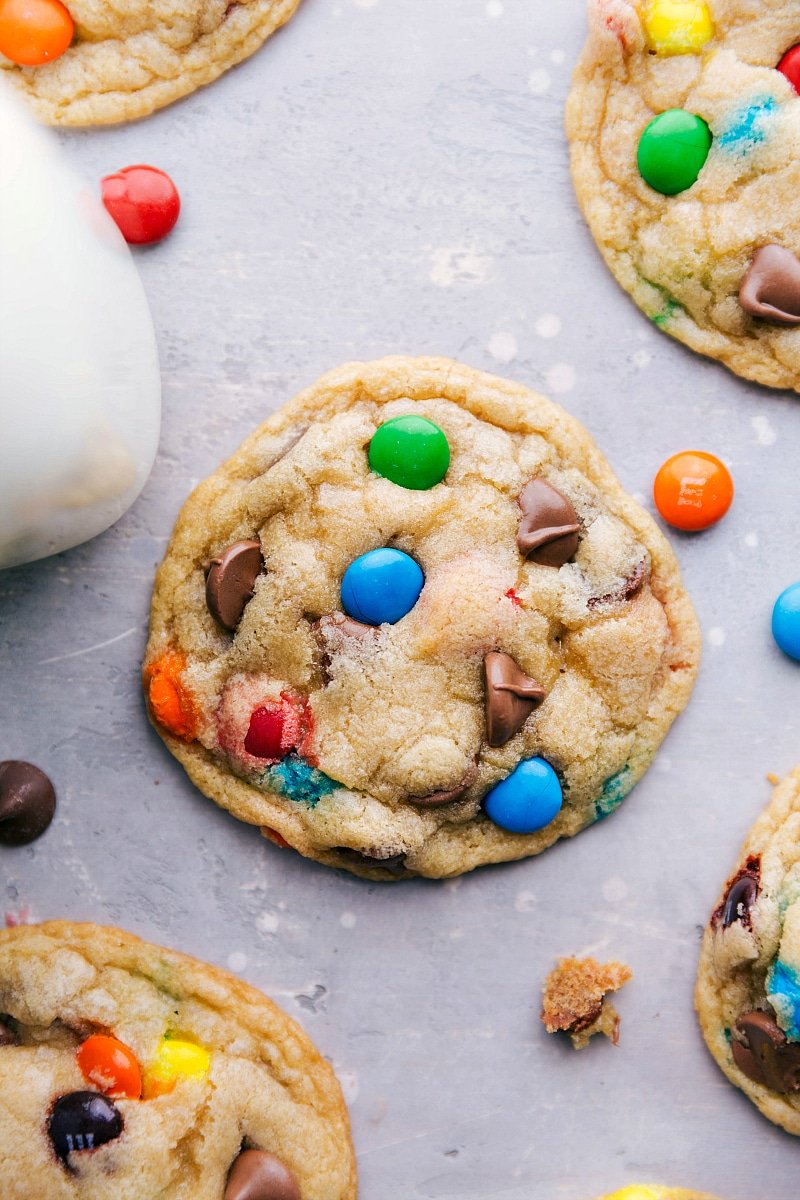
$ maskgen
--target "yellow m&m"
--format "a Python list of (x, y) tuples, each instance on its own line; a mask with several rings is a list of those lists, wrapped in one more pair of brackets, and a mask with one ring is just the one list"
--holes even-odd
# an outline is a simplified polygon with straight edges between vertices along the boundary
[(179, 1079), (198, 1079), (207, 1075), (210, 1065), (210, 1053), (199, 1044), (167, 1036), (161, 1040), (154, 1059), (146, 1069), (143, 1082), (143, 1095), (145, 1099), (152, 1099), (172, 1091)]
[(603, 1198), (603, 1200), (657, 1200), (658, 1196), (657, 1192), (648, 1187), (634, 1185), (626, 1187), (611, 1194)]
[(714, 37), (714, 25), (708, 5), (704, 0), (645, 0), (642, 19), (649, 46), (659, 57), (697, 53)]

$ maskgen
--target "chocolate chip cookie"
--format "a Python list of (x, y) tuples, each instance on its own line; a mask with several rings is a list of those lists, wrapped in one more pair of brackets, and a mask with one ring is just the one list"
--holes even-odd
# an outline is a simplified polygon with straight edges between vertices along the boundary
[(300, 0), (143, 0), (128, 0), (123, 6), (103, 0), (65, 0), (76, 29), (72, 44), (61, 56), (40, 66), (22, 67), (3, 60), (6, 77), (25, 95), (40, 118), (52, 124), (77, 126), (109, 124), (141, 118), (209, 83), (256, 51), (271, 34), (292, 16)]
[(295, 1023), (258, 991), (214, 967), (142, 941), (117, 929), (54, 922), (0, 931), (0, 1192), (5, 1200), (185, 1200), (355, 1200), (355, 1168), (346, 1109), (333, 1072)]
[(776, 788), (770, 803), (752, 829), (706, 929), (702, 947), (695, 999), (704, 1037), (713, 1056), (731, 1081), (744, 1091), (767, 1118), (794, 1134), (800, 1134), (800, 767), (795, 768)]
[(771, 0), (754, 5), (747, 0), (641, 0), (589, 0), (589, 39), (576, 69), (565, 121), (572, 152), (572, 171), (579, 202), (601, 252), (620, 284), (657, 326), (700, 353), (716, 358), (740, 375), (772, 387), (800, 389), (800, 39), (800, 12), (797, 5)]
[(150, 714), (165, 743), (204, 793), (273, 840), (327, 864), (376, 879), (454, 875), (482, 864), (530, 856), (615, 810), (645, 770), (691, 690), (699, 657), (698, 627), (673, 554), (653, 522), (623, 491), (586, 431), (560, 408), (526, 388), (442, 359), (391, 359), (336, 369), (269, 418), (185, 504), (156, 580), (144, 676)]

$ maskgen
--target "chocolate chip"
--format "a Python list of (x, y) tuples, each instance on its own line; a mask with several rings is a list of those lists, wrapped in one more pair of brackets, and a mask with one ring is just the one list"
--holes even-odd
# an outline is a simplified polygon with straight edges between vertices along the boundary
[(320, 666), (326, 681), (330, 679), (331, 656), (342, 651), (348, 641), (365, 646), (377, 644), (384, 637), (380, 628), (362, 623), (340, 612), (334, 612), (325, 615), (313, 623), (312, 629), (322, 653)]
[(122, 1115), (110, 1099), (96, 1092), (88, 1091), (77, 1091), (60, 1097), (56, 1102), (51, 1113), (48, 1126), (49, 1138), (58, 1157), (66, 1164), (70, 1153), (93, 1150), (121, 1136), (124, 1125)]
[(524, 486), (518, 498), (518, 503), (522, 511), (517, 537), (517, 543), (522, 555), (541, 565), (560, 567), (571, 559), (578, 550), (580, 527), (575, 510), (570, 501), (544, 479), (536, 478)]
[(405, 869), (405, 853), (397, 853), (393, 847), (369, 847), (371, 853), (357, 850), (351, 847), (338, 846), (332, 849), (343, 858), (353, 863), (365, 864), (372, 867), (379, 867), (394, 874), (402, 874)]
[(231, 1168), (223, 1200), (301, 1200), (300, 1188), (294, 1175), (277, 1156), (260, 1150), (248, 1149), (241, 1152)]
[(206, 602), (209, 611), (224, 627), (232, 632), (240, 622), (248, 600), (252, 595), (263, 566), (260, 542), (234, 542), (217, 558), (211, 558), (206, 577)]
[(461, 797), (473, 783), (478, 773), (478, 763), (473, 763), (456, 786), (448, 790), (442, 790), (422, 796), (408, 796), (408, 802), (417, 806), (428, 807), (437, 807), (451, 802)]
[(56, 795), (52, 784), (47, 775), (34, 765), (25, 761), (7, 760), (0, 763), (0, 844), (11, 846), (27, 844), (41, 835), (52, 821), (56, 804)]
[(735, 1064), (751, 1080), (782, 1094), (788, 1094), (800, 1091), (800, 1044), (788, 1042), (784, 1033), (766, 1012), (754, 1011), (741, 1015), (734, 1025), (731, 1049)]
[(546, 691), (537, 681), (523, 672), (511, 656), (502, 652), (490, 652), (484, 657), (486, 730), (489, 745), (494, 747), (503, 745), (521, 728), (532, 711), (546, 696)]
[(0, 1019), (0, 1047), (19, 1044), (19, 1038), (7, 1019)]
[(746, 928), (752, 928), (750, 911), (758, 896), (760, 876), (760, 856), (750, 856), (742, 869), (738, 871), (728, 883), (724, 897), (712, 915), (711, 922), (715, 929), (720, 923), (725, 929), (738, 921)]
[(800, 261), (796, 255), (784, 247), (772, 244), (757, 250), (742, 281), (739, 294), (739, 301), (743, 309), (752, 316), (774, 323), (793, 326), (800, 324)]
[(587, 608), (592, 609), (611, 603), (619, 603), (630, 599), (640, 591), (648, 576), (648, 562), (643, 558), (625, 579), (622, 585), (616, 590), (597, 597), (591, 597), (587, 602)]

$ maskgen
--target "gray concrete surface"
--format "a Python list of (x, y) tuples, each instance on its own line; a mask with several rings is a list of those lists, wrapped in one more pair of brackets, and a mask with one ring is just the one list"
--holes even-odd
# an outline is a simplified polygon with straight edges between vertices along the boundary
[[(704, 1050), (690, 1006), (699, 932), (747, 829), (769, 796), (766, 772), (784, 773), (800, 755), (800, 671), (770, 643), (769, 614), (774, 595), (797, 576), (798, 400), (751, 387), (670, 341), (642, 318), (606, 273), (580, 217), (569, 183), (561, 110), (585, 24), (581, 0), (305, 0), (294, 21), (254, 58), (202, 92), (136, 126), (60, 135), (66, 151), (89, 181), (131, 162), (149, 161), (173, 173), (185, 200), (181, 224), (166, 244), (137, 254), (160, 339), (166, 395), (161, 453), (143, 497), (114, 529), (81, 549), (0, 575), (0, 757), (28, 757), (50, 771), (61, 794), (57, 821), (39, 844), (0, 854), (0, 883), (6, 911), (108, 921), (240, 971), (298, 1017), (338, 1069), (350, 1100), (365, 1200), (584, 1200), (644, 1178), (707, 1189), (726, 1200), (794, 1200), (799, 1149), (729, 1086)], [(696, 445), (729, 459), (739, 490), (727, 520), (703, 536), (673, 538), (705, 630), (705, 658), (695, 698), (647, 777), (613, 818), (534, 861), (481, 872), (448, 884), (368, 885), (275, 849), (197, 795), (146, 724), (137, 679), (153, 572), (182, 499), (263, 416), (331, 365), (395, 351), (444, 353), (546, 389), (588, 425), (629, 489), (648, 498), (654, 472), (669, 452)], [(584, 951), (623, 957), (636, 971), (621, 999), (622, 1044), (595, 1044), (581, 1055), (543, 1034), (537, 1018), (538, 988), (555, 955)]]

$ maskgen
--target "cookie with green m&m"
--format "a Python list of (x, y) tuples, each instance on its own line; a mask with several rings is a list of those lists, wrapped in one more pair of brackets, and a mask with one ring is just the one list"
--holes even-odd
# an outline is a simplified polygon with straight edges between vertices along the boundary
[(393, 358), (334, 370), (273, 415), (186, 501), (156, 580), (144, 679), (150, 714), (161, 736), (202, 792), (280, 845), (371, 878), (449, 877), (482, 864), (530, 856), (615, 810), (641, 776), (690, 692), (698, 660), (698, 629), (674, 557), (650, 518), (622, 490), (585, 429), (554, 404), (524, 387), (445, 360)]

